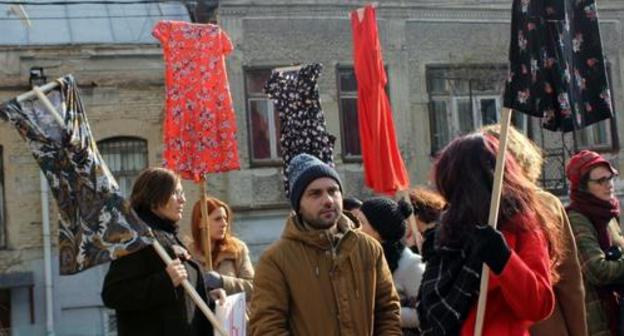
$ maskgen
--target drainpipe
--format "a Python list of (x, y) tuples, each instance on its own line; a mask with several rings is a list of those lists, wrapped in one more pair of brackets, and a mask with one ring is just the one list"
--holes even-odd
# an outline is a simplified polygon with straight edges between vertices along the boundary
[(53, 299), (52, 272), (51, 249), (50, 231), (49, 210), (49, 204), (48, 195), (49, 193), (47, 181), (43, 173), (40, 171), (41, 198), (42, 210), (43, 249), (44, 255), (44, 269), (45, 291), (46, 313), (46, 336), (54, 336)]

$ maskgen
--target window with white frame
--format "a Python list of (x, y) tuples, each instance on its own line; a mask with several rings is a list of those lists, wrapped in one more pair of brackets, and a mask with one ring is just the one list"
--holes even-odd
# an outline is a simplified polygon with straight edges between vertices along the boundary
[(611, 120), (607, 119), (584, 128), (575, 132), (578, 149), (608, 150), (612, 148), (611, 124)]
[[(483, 126), (499, 122), (502, 105), (502, 92), (506, 71), (504, 66), (498, 65), (478, 65), (467, 67), (460, 66), (427, 67), (427, 82), (430, 99), (429, 109), (430, 117), (431, 152), (433, 156), (454, 138), (474, 131)], [(527, 118), (523, 113), (513, 113), (512, 118), (512, 124), (526, 134), (528, 125)]]
[(280, 162), (281, 153), (279, 140), (280, 138), (280, 126), (279, 115), (272, 102), (264, 92), (264, 86), (270, 77), (272, 69), (265, 68), (263, 69), (246, 69), (245, 74), (246, 98), (247, 119), (249, 134), (251, 164), (274, 164)]
[(6, 228), (5, 215), (4, 210), (5, 210), (4, 187), (4, 176), (3, 153), (3, 148), (4, 147), (0, 146), (0, 248), (6, 247)]
[(108, 167), (118, 183), (123, 196), (130, 196), (133, 184), (135, 179), (143, 169), (147, 168), (148, 164), (147, 149), (147, 142), (143, 139), (132, 137), (117, 137), (98, 141), (98, 147), (99, 151)]

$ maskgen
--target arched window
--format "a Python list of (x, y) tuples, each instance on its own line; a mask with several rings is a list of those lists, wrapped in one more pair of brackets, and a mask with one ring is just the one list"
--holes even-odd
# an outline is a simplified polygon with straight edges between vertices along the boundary
[(147, 141), (140, 138), (132, 137), (116, 137), (98, 141), (98, 147), (99, 151), (111, 172), (117, 180), (121, 191), (124, 196), (129, 196), (131, 192), (134, 180), (142, 170), (146, 168), (148, 164), (147, 151)]

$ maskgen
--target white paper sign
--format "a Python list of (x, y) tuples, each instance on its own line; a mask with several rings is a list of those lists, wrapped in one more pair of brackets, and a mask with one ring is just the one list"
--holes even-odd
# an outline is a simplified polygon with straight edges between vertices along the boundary
[(228, 333), (229, 336), (246, 336), (246, 306), (245, 293), (238, 293), (226, 297), (225, 303), (222, 305), (216, 305), (216, 318), (223, 326)]

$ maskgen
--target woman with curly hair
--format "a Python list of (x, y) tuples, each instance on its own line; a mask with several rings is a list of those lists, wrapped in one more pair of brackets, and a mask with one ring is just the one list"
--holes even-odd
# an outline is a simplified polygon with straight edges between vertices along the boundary
[(442, 213), (446, 206), (446, 202), (443, 197), (436, 192), (426, 187), (418, 186), (409, 191), (409, 198), (413, 208), (416, 225), (416, 232), (413, 232), (413, 228), (408, 225), (408, 232), (406, 238), (406, 243), (412, 246), (417, 245), (418, 251), (422, 246), (422, 236), (420, 233), (436, 225)]

